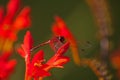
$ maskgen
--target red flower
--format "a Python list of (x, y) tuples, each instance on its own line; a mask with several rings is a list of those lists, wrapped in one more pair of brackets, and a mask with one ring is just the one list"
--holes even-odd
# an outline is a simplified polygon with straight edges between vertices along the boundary
[(7, 80), (7, 79), (13, 71), (16, 64), (16, 60), (9, 60), (10, 54), (11, 53), (5, 53), (1, 55), (0, 58), (0, 80)]
[(20, 5), (20, 0), (10, 0), (7, 6), (7, 13), (6, 17), (11, 18), (13, 18), (17, 11)]
[(33, 40), (30, 32), (28, 30), (25, 36), (24, 35), (24, 40), (22, 46), (21, 44), (21, 48), (17, 48), (19, 49), (17, 50), (20, 55), (24, 58), (25, 58), (25, 59), (28, 65), (30, 62), (30, 51), (33, 45)]
[(31, 25), (30, 14), (30, 8), (29, 7), (25, 7), (17, 17), (14, 22), (13, 25), (13, 29), (18, 30), (18, 31), (25, 28), (29, 27)]
[(28, 73), (29, 75), (35, 78), (43, 77), (50, 76), (50, 73), (47, 71), (43, 69), (49, 66), (45, 64), (43, 64), (44, 60), (44, 52), (41, 50), (37, 52), (32, 59), (31, 63), (30, 63), (29, 67), (28, 71), (29, 69)]
[(6, 15), (2, 15), (5, 14), (4, 11), (3, 7), (0, 7), (0, 36), (1, 42), (0, 44), (3, 52), (8, 51), (8, 52), (12, 50), (12, 46), (13, 44), (17, 39), (17, 33), (21, 30), (27, 28), (29, 25), (30, 27), (31, 22), (30, 21), (30, 14), (29, 16), (30, 12), (30, 8), (29, 7), (25, 7), (18, 15), (17, 17), (16, 14), (18, 11), (20, 3), (20, 0), (10, 0), (8, 4), (7, 5)]
[[(15, 37), (11, 36), (11, 34), (15, 34), (16, 35), (16, 31), (17, 32), (22, 29), (23, 29), (28, 26), (30, 25), (30, 15), (29, 17), (30, 12), (30, 8), (29, 7), (25, 7), (21, 12), (16, 18), (14, 21), (14, 17), (16, 13), (19, 8), (20, 1), (18, 0), (10, 0), (10, 1), (7, 6), (7, 13), (2, 22), (0, 25), (0, 33), (1, 35), (0, 36), (7, 38), (11, 37), (10, 38), (11, 39), (15, 38), (13, 39), (15, 39), (16, 36), (13, 36)], [(1, 18), (3, 17), (2, 13), (3, 13), (2, 9), (0, 12), (1, 12), (1, 16), (0, 14)]]
[(55, 54), (46, 64), (50, 66), (51, 67), (57, 67), (62, 68), (63, 66), (62, 65), (67, 63), (69, 60), (69, 58), (65, 56), (62, 55), (67, 51), (69, 47), (69, 43), (67, 41), (65, 44), (61, 46)]
[(0, 80), (9, 80), (7, 79), (13, 70), (16, 64), (16, 60), (9, 60), (9, 58), (11, 55), (13, 47), (13, 45), (17, 38), (17, 33), (21, 30), (27, 28), (29, 25), (30, 27), (30, 9), (29, 7), (25, 7), (20, 13), (20, 15), (19, 13), (17, 17), (16, 13), (18, 13), (18, 11), (20, 4), (20, 0), (9, 0), (9, 4), (8, 2), (6, 9), (7, 9), (5, 12), (3, 7), (0, 7)]
[(76, 64), (79, 65), (80, 65), (80, 59), (79, 55), (78, 48), (76, 41), (73, 35), (67, 27), (64, 22), (60, 17), (56, 16), (55, 17), (55, 22), (52, 27), (52, 30), (55, 35), (57, 35), (65, 37), (68, 41), (69, 43), (70, 41), (70, 48), (71, 48), (73, 55), (72, 53), (73, 57), (73, 58)]
[(25, 58), (26, 64), (26, 80), (27, 80), (32, 77), (35, 79), (37, 79), (41, 77), (51, 76), (50, 75), (49, 70), (54, 67), (64, 68), (63, 67), (63, 65), (69, 61), (69, 58), (62, 55), (68, 50), (69, 44), (68, 42), (67, 42), (61, 46), (52, 58), (50, 59), (45, 63), (43, 63), (44, 61), (44, 52), (41, 50), (37, 52), (31, 60), (30, 62), (31, 54), (30, 49), (32, 49), (32, 44), (33, 42), (30, 32), (28, 31), (25, 36), (24, 39), (24, 41), (22, 45), (22, 48), (19, 48), (18, 51), (21, 56)]

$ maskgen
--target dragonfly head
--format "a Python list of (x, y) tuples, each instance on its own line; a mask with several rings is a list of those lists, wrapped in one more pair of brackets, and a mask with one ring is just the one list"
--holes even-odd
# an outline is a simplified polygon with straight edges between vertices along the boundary
[(57, 36), (58, 40), (63, 43), (64, 43), (65, 39), (63, 36)]

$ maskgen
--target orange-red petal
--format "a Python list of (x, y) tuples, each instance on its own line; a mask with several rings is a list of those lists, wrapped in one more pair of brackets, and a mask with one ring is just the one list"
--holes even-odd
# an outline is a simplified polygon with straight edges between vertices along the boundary
[(12, 17), (14, 16), (18, 9), (20, 4), (20, 0), (10, 0), (7, 6), (7, 16)]
[(57, 21), (53, 24), (52, 29), (53, 33), (56, 35), (64, 36), (67, 40), (69, 43), (70, 41), (70, 47), (72, 51), (72, 55), (75, 63), (78, 65), (80, 65), (80, 59), (78, 50), (77, 43), (74, 37), (70, 31), (67, 27), (64, 22), (60, 17), (56, 16), (55, 17), (55, 21)]
[(21, 47), (19, 48), (17, 48), (17, 52), (24, 58), (25, 58), (25, 53)]
[(29, 27), (31, 25), (30, 12), (31, 11), (30, 7), (25, 7), (17, 17), (13, 25), (13, 29), (14, 28), (18, 30), (19, 30)]
[[(55, 53), (55, 55), (50, 59), (47, 62), (46, 64), (50, 66), (53, 66), (54, 63), (56, 62), (56, 64), (58, 64), (58, 65), (55, 65), (55, 66), (59, 66), (59, 64), (63, 63), (63, 61), (61, 61), (61, 60), (59, 61), (59, 59), (62, 59), (63, 58), (63, 55), (68, 49), (69, 48), (69, 43), (67, 42), (64, 45), (60, 47), (57, 52)], [(68, 58), (64, 59), (65, 62), (68, 62), (69, 59)], [(60, 63), (60, 61), (62, 62)], [(57, 61), (57, 62), (56, 62)]]
[(41, 50), (37, 52), (32, 59), (33, 66), (35, 63), (40, 64), (43, 62), (44, 58), (44, 52)]
[(29, 51), (30, 51), (31, 47), (32, 49), (33, 43), (33, 39), (31, 34), (30, 31), (27, 31), (24, 37), (24, 39), (23, 44), (25, 48)]

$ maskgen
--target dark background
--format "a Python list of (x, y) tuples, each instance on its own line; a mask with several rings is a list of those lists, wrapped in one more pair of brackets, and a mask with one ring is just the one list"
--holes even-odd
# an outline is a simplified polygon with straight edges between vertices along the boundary
[[(81, 56), (86, 58), (91, 57), (99, 53), (99, 42), (96, 38), (97, 28), (95, 24), (93, 16), (94, 16), (91, 11), (85, 0), (22, 0), (21, 3), (22, 3), (21, 8), (27, 5), (31, 7), (31, 14), (32, 24), (30, 30), (33, 36), (35, 45), (36, 45), (47, 40), (51, 38), (52, 34), (51, 30), (51, 26), (54, 21), (54, 16), (56, 15), (60, 16), (64, 20), (71, 31), (75, 36), (77, 38), (78, 42), (84, 42), (79, 45), (81, 50), (82, 47), (83, 49), (84, 47), (85, 51), (80, 53)], [(71, 60), (67, 65), (66, 64), (64, 69), (55, 69), (51, 70), (52, 76), (45, 79), (48, 80), (98, 80), (98, 79), (92, 70), (88, 67), (83, 66), (79, 67), (74, 64), (70, 51), (68, 51), (66, 55), (68, 55), (71, 59)], [(108, 0), (109, 7), (112, 20), (113, 35), (110, 37), (110, 41), (112, 42), (114, 46), (113, 46), (111, 51), (112, 51), (117, 48), (120, 38), (119, 36), (120, 30), (119, 26), (120, 26), (119, 20), (120, 18), (119, 13), (120, 15), (119, 5), (120, 1), (116, 0), (117, 1), (112, 0)], [(13, 75), (12, 76), (10, 80), (23, 80), (24, 78), (24, 69), (25, 71), (24, 59), (22, 58), (15, 52), (13, 56), (14, 59), (15, 57), (18, 61), (18, 63)], [(44, 49), (46, 57), (44, 58), (48, 59), (53, 53), (49, 47), (50, 46), (44, 46), (40, 49)], [(26, 30), (22, 30), (18, 35), (18, 39), (17, 43), (21, 43), (23, 39), (24, 33), (25, 35)], [(112, 67), (108, 60), (109, 65), (110, 69), (109, 71), (112, 73), (113, 77), (113, 79), (111, 80), (119, 80), (113, 75), (115, 75), (115, 71)], [(87, 48), (85, 43), (83, 43), (87, 41), (90, 41), (92, 45), (90, 48)], [(4, 5), (7, 4), (8, 0), (0, 0), (0, 5)]]

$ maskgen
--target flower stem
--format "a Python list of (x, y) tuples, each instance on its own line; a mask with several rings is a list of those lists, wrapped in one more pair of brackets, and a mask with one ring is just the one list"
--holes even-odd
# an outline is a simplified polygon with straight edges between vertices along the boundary
[(27, 69), (27, 64), (26, 67), (25, 76), (25, 80), (28, 80), (28, 77), (27, 72), (28, 74)]
[(25, 80), (31, 80), (31, 78), (28, 74), (28, 69), (30, 62), (30, 55), (28, 55), (25, 57), (26, 67), (25, 76)]

